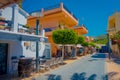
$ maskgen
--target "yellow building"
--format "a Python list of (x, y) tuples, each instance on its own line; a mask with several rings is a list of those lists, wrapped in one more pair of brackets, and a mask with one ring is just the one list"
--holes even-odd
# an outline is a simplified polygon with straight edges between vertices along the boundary
[[(62, 28), (64, 29), (65, 28), (73, 29), (74, 30), (80, 34), (82, 35), (87, 33), (89, 31), (83, 26), (78, 28), (78, 30), (73, 28), (75, 27), (73, 26), (78, 26), (78, 19), (62, 4), (64, 3), (60, 3), (60, 4), (50, 7), (46, 8), (42, 8), (41, 11), (42, 12), (34, 12), (31, 14), (39, 13), (37, 14), (41, 13), (45, 16), (39, 18), (41, 26), (42, 26), (43, 29), (44, 27), (45, 32), (45, 36), (47, 36), (50, 43), (51, 43), (52, 49), (52, 53), (56, 53), (56, 46), (52, 39), (52, 31), (61, 27)], [(30, 16), (27, 21), (28, 26), (31, 26), (35, 28), (36, 24), (36, 21), (37, 17), (31, 16)]]
[[(116, 12), (113, 14), (114, 15), (109, 16), (108, 21), (108, 32), (110, 36), (111, 40), (112, 38), (115, 34), (116, 32), (120, 31), (120, 13)], [(120, 56), (117, 44), (113, 44), (112, 42), (112, 47), (111, 45), (113, 53)]]
[(88, 33), (88, 32), (87, 28), (83, 25), (81, 26), (74, 27), (74, 31), (79, 35), (83, 35)]

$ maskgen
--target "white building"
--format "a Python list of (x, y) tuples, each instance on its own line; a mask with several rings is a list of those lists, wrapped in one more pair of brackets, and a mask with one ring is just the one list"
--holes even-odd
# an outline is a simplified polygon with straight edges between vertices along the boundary
[[(19, 59), (20, 58), (24, 56), (25, 57), (34, 57), (35, 59), (36, 55), (36, 41), (40, 41), (40, 42), (41, 46), (39, 48), (39, 56), (43, 56), (43, 53), (45, 49), (45, 41), (46, 43), (47, 42), (47, 38), (42, 35), (43, 36), (38, 35), (38, 36), (34, 34), (27, 34), (28, 29), (23, 27), (23, 26), (20, 25), (26, 25), (27, 21), (27, 16), (29, 16), (29, 14), (25, 12), (25, 11), (20, 8), (19, 8), (17, 4), (14, 4), (10, 6), (3, 9), (0, 9), (0, 75), (7, 74), (11, 73), (13, 69), (13, 67), (16, 67), (17, 70), (17, 66), (13, 66), (12, 63), (12, 59), (15, 58)], [(41, 40), (45, 40), (42, 43)], [(19, 31), (22, 29), (24, 31)], [(46, 44), (46, 45), (50, 45), (48, 44)], [(50, 56), (49, 54), (48, 57)]]

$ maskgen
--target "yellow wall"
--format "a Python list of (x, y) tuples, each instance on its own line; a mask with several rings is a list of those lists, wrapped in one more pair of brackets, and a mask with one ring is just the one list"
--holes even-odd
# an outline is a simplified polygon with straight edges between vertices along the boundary
[[(120, 31), (120, 13), (116, 12), (111, 16), (109, 16), (108, 21), (108, 32), (110, 36), (114, 36), (112, 35), (116, 34), (116, 32)], [(119, 57), (120, 55), (120, 54), (117, 53), (119, 52), (117, 44), (113, 45), (111, 47), (113, 51), (113, 52), (116, 56), (116, 53)]]

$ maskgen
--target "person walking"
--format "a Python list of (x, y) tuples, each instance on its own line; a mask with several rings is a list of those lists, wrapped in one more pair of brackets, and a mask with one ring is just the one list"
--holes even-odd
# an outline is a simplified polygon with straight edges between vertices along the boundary
[(58, 48), (56, 53), (56, 57), (62, 57), (62, 52), (60, 48)]

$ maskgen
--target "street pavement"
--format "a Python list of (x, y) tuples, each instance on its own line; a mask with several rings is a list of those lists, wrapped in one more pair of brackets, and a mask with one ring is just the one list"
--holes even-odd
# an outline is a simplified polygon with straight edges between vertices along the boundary
[(43, 74), (33, 79), (34, 80), (108, 80), (108, 79), (106, 75), (106, 70), (105, 66), (106, 67), (105, 63), (106, 59), (106, 54), (104, 53), (95, 53), (97, 54), (90, 55), (83, 58), (79, 59), (74, 62), (60, 67), (56, 69), (49, 72)]
[(120, 68), (120, 58), (116, 57), (117, 56), (112, 55), (112, 59)]

